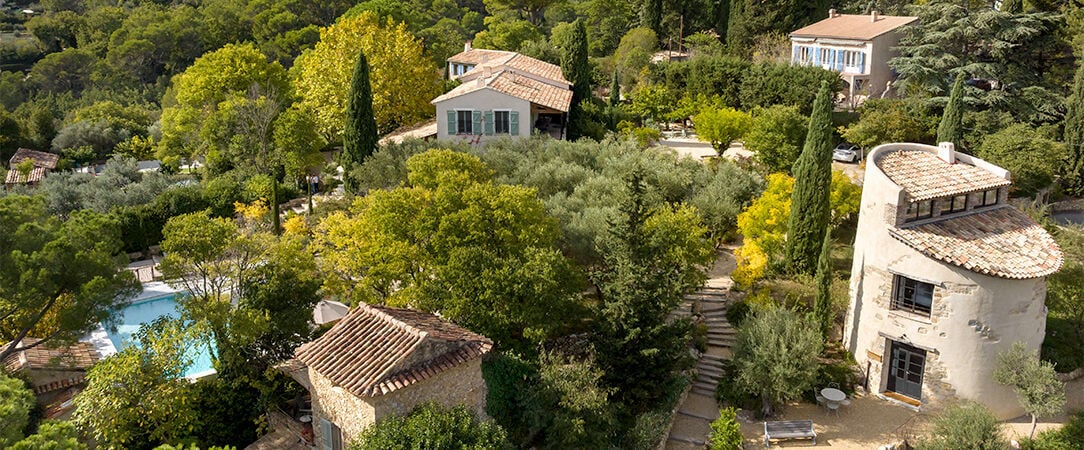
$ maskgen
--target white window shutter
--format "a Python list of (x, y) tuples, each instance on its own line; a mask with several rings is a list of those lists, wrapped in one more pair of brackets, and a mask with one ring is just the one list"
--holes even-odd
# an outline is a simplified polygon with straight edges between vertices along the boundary
[(519, 111), (509, 111), (509, 131), (512, 136), (518, 136), (520, 131), (519, 126)]

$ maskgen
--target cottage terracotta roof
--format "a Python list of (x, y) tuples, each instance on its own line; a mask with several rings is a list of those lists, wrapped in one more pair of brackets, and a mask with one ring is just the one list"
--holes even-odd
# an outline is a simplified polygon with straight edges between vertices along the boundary
[(427, 313), (406, 309), (367, 305), (360, 305), (319, 338), (296, 349), (295, 358), (348, 391), (360, 397), (372, 397), (382, 395), (424, 380), (467, 361), (484, 356), (493, 346), (489, 339)]
[(914, 149), (901, 149), (901, 150), (881, 152), (876, 158), (875, 162), (882, 172), (903, 189), (912, 201), (918, 201), (996, 188), (1011, 185), (1010, 180), (978, 167), (961, 162), (950, 164), (939, 158), (935, 153)]
[(511, 56), (516, 54), (515, 52), (498, 50), (482, 49), (477, 49), (471, 48), (448, 58), (447, 62), (474, 65), (497, 59), (506, 59)]
[(44, 178), (48, 171), (48, 169), (41, 167), (34, 167), (25, 177), (17, 170), (13, 168), (6, 173), (5, 184), (16, 184), (35, 183), (39, 182)]
[(19, 148), (10, 160), (11, 168), (14, 168), (14, 165), (19, 163), (26, 159), (32, 159), (35, 167), (43, 167), (47, 169), (55, 169), (60, 155), (52, 153), (44, 152), (23, 148)]
[[(98, 356), (92, 344), (85, 342), (77, 342), (68, 346), (52, 347), (47, 343), (13, 353), (5, 358), (3, 365), (12, 371), (24, 369), (86, 370), (98, 361)], [(37, 338), (27, 337), (22, 339), (18, 346), (22, 347), (34, 344), (41, 341)]]
[(488, 78), (477, 78), (463, 83), (452, 90), (434, 99), (431, 103), (436, 103), (470, 93), (488, 88), (532, 103), (564, 112), (569, 111), (572, 97), (572, 90), (540, 81), (505, 70), (493, 74)]
[(1063, 261), (1062, 251), (1050, 235), (1027, 215), (1011, 206), (1003, 206), (958, 216), (952, 216), (938, 221), (891, 229), (892, 236), (928, 256), (981, 274), (1010, 279), (1026, 279), (1046, 276), (1059, 271)]
[(791, 32), (790, 37), (814, 37), (863, 40), (870, 40), (876, 37), (918, 20), (915, 16), (889, 16), (879, 15), (874, 22), (872, 15), (855, 15), (839, 14)]
[(560, 84), (567, 85), (572, 84), (564, 76), (561, 67), (544, 61), (513, 52), (510, 56), (491, 60), (486, 62), (480, 63), (459, 78), (465, 82), (485, 75), (487, 68), (492, 74), (503, 70), (512, 70), (522, 74), (531, 75)]

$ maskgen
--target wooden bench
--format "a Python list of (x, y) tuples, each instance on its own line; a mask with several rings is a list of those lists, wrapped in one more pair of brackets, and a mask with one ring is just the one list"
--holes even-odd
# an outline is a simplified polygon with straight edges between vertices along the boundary
[(794, 421), (765, 421), (765, 440), (766, 446), (770, 447), (770, 440), (795, 439), (812, 439), (814, 445), (816, 445), (816, 433), (815, 433), (812, 420), (798, 420)]

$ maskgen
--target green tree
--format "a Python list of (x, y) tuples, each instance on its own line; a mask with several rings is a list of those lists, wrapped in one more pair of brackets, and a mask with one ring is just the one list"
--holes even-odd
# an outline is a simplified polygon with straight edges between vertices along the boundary
[(795, 312), (779, 307), (756, 312), (754, 316), (748, 318), (738, 327), (733, 362), (738, 375), (733, 382), (743, 391), (761, 399), (763, 415), (772, 416), (775, 405), (799, 398), (803, 392), (812, 387), (817, 378), (819, 365), (818, 356), (822, 349), (822, 339), (816, 326)]
[(998, 354), (998, 363), (994, 373), (995, 380), (999, 383), (1013, 388), (1022, 407), (1031, 416), (1032, 421), (1029, 439), (1033, 438), (1038, 418), (1053, 416), (1061, 413), (1066, 402), (1065, 386), (1057, 379), (1054, 365), (1039, 359), (1038, 353), (1029, 351), (1023, 343), (1014, 343), (1011, 348)]
[[(810, 88), (827, 82), (829, 92), (838, 92), (841, 88), (841, 80), (838, 73), (821, 67), (794, 65), (787, 63), (765, 62), (748, 66), (741, 78), (739, 93), (741, 108), (748, 110), (758, 107), (768, 107), (774, 105), (785, 105), (797, 107), (802, 115), (810, 114), (814, 107), (818, 91)], [(731, 62), (729, 71), (742, 66)]]
[(722, 409), (718, 418), (711, 423), (711, 433), (709, 437), (709, 450), (741, 450), (743, 447), (744, 438), (740, 430), (740, 425), (737, 421), (736, 413), (736, 409), (732, 407), (728, 407)]
[(794, 165), (795, 185), (792, 197), (786, 244), (786, 259), (789, 270), (798, 273), (808, 273), (814, 271), (822, 240), (830, 220), (831, 152), (831, 116), (832, 94), (826, 82), (822, 82), (809, 123), (808, 131), (802, 154)]
[(720, 156), (729, 148), (731, 142), (742, 138), (751, 128), (753, 121), (748, 113), (729, 108), (721, 109), (706, 109), (693, 117), (693, 122), (696, 127), (698, 138), (709, 142)]
[(189, 436), (196, 413), (192, 408), (189, 383), (181, 379), (192, 362), (189, 349), (195, 340), (179, 320), (162, 318), (143, 326), (134, 336), (136, 342), (96, 364), (87, 374), (88, 385), (75, 399), (74, 423), (104, 448), (150, 448), (160, 443), (179, 440)]
[(1075, 75), (1071, 93), (1067, 105), (1064, 126), (1064, 141), (1070, 153), (1070, 157), (1066, 165), (1065, 173), (1072, 190), (1078, 194), (1084, 191), (1084, 62), (1078, 68)]
[(662, 0), (642, 0), (640, 14), (640, 27), (648, 28), (652, 30), (657, 34), (661, 34), (661, 25), (663, 5)]
[(435, 114), (434, 108), (429, 102), (440, 93), (439, 72), (430, 59), (425, 56), (423, 44), (408, 31), (405, 24), (397, 24), (391, 20), (383, 21), (373, 14), (367, 12), (353, 17), (347, 17), (322, 30), (320, 41), (311, 49), (304, 52), (294, 63), (297, 89), (302, 98), (300, 106), (311, 113), (321, 135), (330, 142), (339, 142), (342, 136), (349, 93), (344, 87), (349, 85), (359, 50), (365, 54), (369, 65), (373, 109), (378, 132), (383, 134), (402, 126), (414, 124)]
[(752, 125), (742, 138), (744, 147), (755, 154), (756, 160), (768, 167), (769, 172), (780, 172), (789, 173), (803, 148), (807, 132), (808, 118), (802, 115), (796, 106), (775, 105), (767, 108), (759, 108), (753, 111)]
[(574, 140), (584, 135), (583, 125), (585, 120), (582, 102), (593, 100), (592, 87), (592, 74), (588, 59), (588, 45), (586, 29), (583, 20), (577, 19), (572, 25), (572, 31), (562, 44), (561, 68), (563, 73), (573, 85), (573, 92), (569, 123), (568, 138)]
[(35, 407), (35, 397), (22, 380), (4, 375), (0, 375), (0, 415), (3, 419), (3, 423), (0, 427), (0, 443), (6, 448), (23, 438), (23, 432), (29, 423), (30, 411)]
[(609, 401), (613, 390), (603, 383), (603, 372), (592, 359), (578, 360), (551, 353), (543, 353), (539, 360), (538, 378), (529, 384), (526, 404), (523, 413), (532, 430), (542, 436), (537, 438), (543, 448), (603, 448), (608, 446), (615, 423), (614, 407)]
[(644, 27), (638, 27), (629, 30), (622, 36), (618, 45), (612, 56), (613, 67), (621, 73), (621, 85), (632, 86), (638, 84), (642, 70), (650, 65), (652, 55), (658, 47), (658, 36), (652, 29)]
[(1012, 175), (1013, 183), (1011, 187), (1015, 196), (1029, 196), (1051, 188), (1069, 157), (1069, 151), (1064, 145), (1049, 138), (1044, 132), (1035, 129), (1026, 124), (1016, 124), (1011, 125), (985, 137), (977, 148), (976, 156), (1009, 170)]
[(433, 403), (427, 403), (416, 408), (405, 417), (392, 417), (381, 421), (365, 430), (354, 444), (350, 446), (350, 450), (379, 450), (395, 448), (423, 448), (437, 450), (448, 450), (468, 448), (485, 449), (500, 449), (511, 448), (504, 431), (500, 426), (479, 420), (473, 413), (462, 405), (450, 408)]
[(884, 143), (903, 142), (934, 143), (936, 122), (937, 118), (931, 115), (925, 104), (920, 99), (909, 98), (905, 99), (869, 99), (858, 108), (859, 120), (841, 129), (841, 134), (844, 139), (867, 150)]
[[(44, 344), (54, 345), (73, 342), (103, 323), (110, 324), (119, 309), (138, 292), (139, 286), (130, 272), (124, 271), (116, 256), (122, 248), (116, 223), (103, 215), (89, 211), (78, 211), (63, 221), (46, 213), (44, 201), (39, 197), (11, 195), (0, 198), (0, 227), (7, 231), (0, 239), (0, 308), (6, 316), (0, 323), (0, 333), (10, 343), (0, 350), (0, 360), (13, 353)], [(22, 342), (27, 335), (41, 339), (30, 344)]]
[(58, 421), (48, 420), (39, 424), (37, 433), (29, 436), (6, 448), (13, 450), (87, 450), (87, 446), (78, 440), (79, 436), (76, 426), (71, 421)]
[(832, 312), (831, 286), (833, 281), (830, 257), (831, 251), (831, 228), (827, 228), (818, 259), (814, 283), (816, 287), (812, 311), (815, 322), (824, 340), (828, 339), (831, 326)]
[(923, 450), (1004, 450), (1010, 448), (1001, 433), (998, 421), (988, 409), (980, 404), (972, 402), (964, 402), (950, 405), (940, 412), (932, 421), (932, 429), (928, 435), (920, 439), (916, 444), (916, 449)]
[(620, 97), (621, 95), (619, 79), (617, 71), (615, 69), (612, 79), (609, 96), (608, 103), (610, 107), (616, 107), (621, 103)]
[(344, 148), (340, 163), (347, 171), (348, 175), (344, 181), (348, 193), (358, 193), (357, 181), (350, 177), (350, 170), (363, 163), (365, 159), (373, 153), (377, 146), (377, 128), (373, 111), (372, 92), (369, 80), (369, 68), (367, 60), (363, 51), (359, 50), (351, 83), (351, 94), (348, 100), (343, 140)]
[(957, 148), (961, 148), (963, 133), (962, 126), (962, 122), (964, 110), (963, 99), (964, 74), (961, 72), (957, 76), (937, 130), (937, 142), (952, 142)]
[(667, 89), (665, 85), (655, 84), (648, 84), (641, 87), (634, 92), (632, 96), (632, 103), (630, 106), (631, 111), (639, 116), (643, 119), (649, 119), (656, 123), (662, 123), (665, 119), (672, 111), (674, 107), (674, 99), (672, 93)]
[(68, 48), (58, 52), (48, 54), (31, 68), (27, 78), (40, 92), (61, 93), (71, 93), (77, 96), (90, 84), (91, 71), (96, 61), (95, 55), (85, 50), (74, 48)]

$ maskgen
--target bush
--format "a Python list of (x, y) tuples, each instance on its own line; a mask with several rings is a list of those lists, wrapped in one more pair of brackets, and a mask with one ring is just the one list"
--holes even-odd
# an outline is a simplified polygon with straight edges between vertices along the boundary
[(22, 380), (4, 375), (0, 375), (0, 418), (4, 418), (0, 425), (0, 444), (6, 447), (22, 439), (24, 430), (28, 426), (31, 410), (35, 404), (34, 394), (28, 389)]
[(726, 312), (726, 316), (727, 320), (732, 326), (737, 327), (741, 325), (749, 314), (751, 310), (750, 305), (744, 301), (738, 301), (729, 306)]
[(349, 447), (353, 450), (373, 450), (423, 448), (436, 450), (473, 448), (482, 449), (496, 449), (511, 448), (501, 427), (495, 424), (481, 421), (464, 406), (448, 408), (432, 403), (420, 406), (405, 417), (388, 418), (365, 430), (354, 444)]
[(722, 409), (718, 418), (711, 423), (711, 432), (708, 447), (711, 450), (741, 450), (744, 440), (740, 430), (740, 426), (736, 420), (736, 410), (732, 407), (728, 407)]
[(1084, 450), (1084, 412), (1079, 412), (1070, 417), (1069, 422), (1059, 429), (1048, 430), (1040, 433), (1036, 438), (1030, 440), (1026, 439), (1021, 441), (1021, 448), (1024, 450)]
[(950, 405), (933, 419), (931, 433), (927, 436), (920, 439), (916, 446), (917, 450), (1000, 450), (1008, 448), (1008, 444), (1002, 436), (997, 419), (993, 415), (987, 408), (980, 404), (972, 402), (963, 402), (958, 404)]

